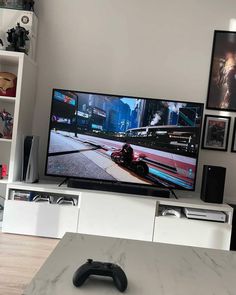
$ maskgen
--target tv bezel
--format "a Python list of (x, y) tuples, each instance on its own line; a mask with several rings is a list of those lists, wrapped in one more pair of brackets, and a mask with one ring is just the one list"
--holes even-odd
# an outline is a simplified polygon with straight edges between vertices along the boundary
[[(70, 89), (53, 88), (52, 90), (51, 103), (51, 107), (50, 112), (48, 133), (47, 148), (45, 167), (44, 174), (45, 172), (45, 176), (56, 177), (67, 179), (75, 179), (79, 181), (77, 182), (82, 182), (86, 183), (90, 180), (96, 187), (96, 183), (98, 187), (97, 189), (106, 191), (106, 185), (114, 184), (114, 192), (118, 192), (115, 189), (115, 185), (119, 186), (119, 187), (123, 186), (127, 186), (127, 193), (132, 195), (132, 188), (137, 189), (138, 187), (152, 191), (155, 189), (158, 190), (172, 190), (195, 191), (196, 185), (197, 174), (199, 157), (200, 146), (202, 134), (203, 119), (204, 109), (204, 103), (173, 99), (157, 98), (144, 97), (127, 95), (103, 93), (90, 91), (68, 90)], [(171, 102), (182, 103), (187, 103), (195, 105), (198, 107), (201, 107), (201, 120), (199, 128), (200, 129), (198, 145), (198, 149), (196, 157), (195, 177), (194, 178), (193, 188), (191, 189), (184, 188), (160, 187), (155, 185), (130, 182), (126, 182), (117, 180), (116, 181), (110, 180), (89, 178), (74, 176), (62, 175), (47, 173), (48, 162), (48, 158), (51, 129), (52, 122), (51, 122), (53, 102), (53, 99), (55, 91), (71, 92), (76, 93), (98, 95), (105, 96), (109, 96), (119, 98), (123, 98), (125, 97), (133, 99), (144, 99), (150, 100)], [(97, 190), (94, 186), (91, 190)], [(88, 187), (89, 190), (89, 184)]]

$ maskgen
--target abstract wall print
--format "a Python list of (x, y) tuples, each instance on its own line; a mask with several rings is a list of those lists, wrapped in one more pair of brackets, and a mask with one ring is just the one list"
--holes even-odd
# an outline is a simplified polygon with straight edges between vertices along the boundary
[(203, 134), (202, 144), (202, 148), (205, 149), (224, 151), (226, 151), (228, 146), (228, 140), (230, 124), (230, 117), (217, 116), (211, 115), (205, 115)]
[(210, 109), (232, 111), (236, 111), (236, 32), (224, 31), (215, 31), (214, 36), (210, 71), (209, 82), (208, 86), (207, 103), (206, 108)]

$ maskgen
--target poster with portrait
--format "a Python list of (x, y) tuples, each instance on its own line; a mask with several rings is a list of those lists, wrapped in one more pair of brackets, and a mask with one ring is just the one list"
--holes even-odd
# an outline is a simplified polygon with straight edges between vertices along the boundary
[(230, 111), (236, 111), (236, 32), (224, 31), (215, 31), (214, 34), (213, 46), (212, 53), (210, 71), (208, 89), (206, 109), (210, 109)]
[(217, 116), (211, 115), (205, 115), (203, 134), (202, 144), (202, 148), (205, 149), (224, 151), (226, 151), (228, 146), (228, 141), (230, 125), (230, 117)]

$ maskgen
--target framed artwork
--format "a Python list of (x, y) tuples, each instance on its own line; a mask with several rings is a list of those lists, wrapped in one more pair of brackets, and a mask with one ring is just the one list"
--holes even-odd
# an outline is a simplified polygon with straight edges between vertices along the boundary
[(227, 151), (230, 126), (230, 122), (231, 118), (229, 117), (220, 116), (212, 115), (205, 115), (203, 134), (202, 141), (202, 148), (212, 150)]
[(232, 139), (231, 152), (236, 152), (236, 119), (235, 117), (234, 122), (233, 135)]
[(209, 109), (221, 110), (230, 111), (236, 111), (236, 32), (226, 31), (214, 31), (213, 47), (212, 51), (210, 71), (208, 87), (206, 108)]

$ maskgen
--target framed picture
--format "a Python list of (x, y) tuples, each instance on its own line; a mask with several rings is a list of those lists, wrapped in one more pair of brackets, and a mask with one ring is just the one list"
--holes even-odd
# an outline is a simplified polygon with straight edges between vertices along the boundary
[(206, 108), (209, 109), (221, 110), (230, 111), (236, 111), (236, 32), (226, 31), (215, 31), (214, 33), (213, 46), (211, 60), (210, 72), (207, 96), (207, 101)]
[(228, 141), (230, 126), (230, 122), (231, 118), (229, 117), (210, 115), (205, 115), (203, 134), (202, 143), (202, 148), (205, 149), (213, 150), (226, 151), (228, 146)]
[(231, 152), (236, 152), (236, 118), (234, 119), (234, 123), (233, 134), (232, 139)]

